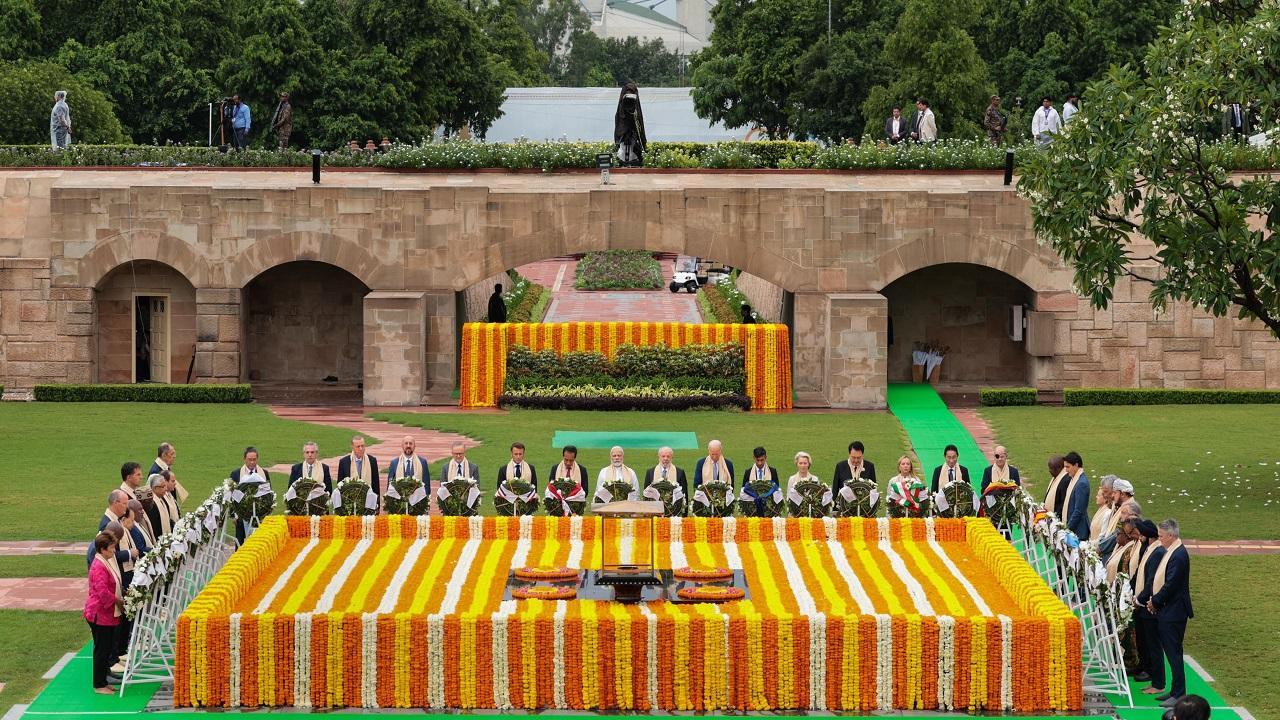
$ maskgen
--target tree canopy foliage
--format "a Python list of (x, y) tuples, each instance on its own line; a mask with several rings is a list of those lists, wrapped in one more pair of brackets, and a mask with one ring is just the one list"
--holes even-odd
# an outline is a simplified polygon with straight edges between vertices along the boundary
[(7, 97), (13, 121), (0, 128), (0, 142), (31, 142), (42, 133), (54, 89), (70, 89), (76, 142), (88, 142), (99, 130), (89, 118), (112, 118), (100, 127), (104, 138), (145, 143), (206, 143), (212, 104), (238, 92), (254, 112), (250, 144), (267, 148), (276, 142), (268, 131), (279, 92), (289, 91), (294, 110), (293, 143), (327, 148), (384, 136), (412, 143), (441, 131), (452, 135), (465, 127), (481, 137), (498, 115), (507, 86), (617, 84), (631, 78), (644, 85), (672, 85), (682, 80), (683, 60), (657, 42), (601, 40), (590, 32), (590, 21), (576, 0), (247, 0), (0, 0), (0, 58), (37, 85)]
[(908, 108), (920, 96), (929, 101), (944, 136), (970, 137), (977, 134), (990, 93), (1001, 93), (1014, 132), (1025, 137), (1029, 130), (1017, 102), (1030, 111), (1046, 93), (1061, 101), (1068, 91), (1078, 91), (1112, 65), (1136, 64), (1161, 24), (1169, 22), (1179, 0), (869, 0), (830, 0), (831, 28), (828, 34), (828, 0), (719, 0), (712, 14), (715, 25), (708, 47), (692, 59), (695, 105), (701, 115), (733, 127), (761, 127), (775, 137), (790, 135), (836, 141), (861, 138), (866, 132), (876, 137), (895, 103)]
[(1280, 337), (1280, 179), (1271, 172), (1234, 174), (1205, 139), (1215, 136), (1235, 102), (1279, 143), (1274, 124), (1280, 105), (1280, 5), (1269, 0), (1191, 1), (1151, 45), (1141, 71), (1132, 67), (1113, 68), (1087, 89), (1092, 100), (1045, 152), (1035, 154), (1023, 172), (1019, 190), (1032, 200), (1035, 228), (1075, 269), (1076, 288), (1100, 308), (1110, 303), (1116, 282), (1126, 276), (1150, 287), (1151, 300), (1159, 309), (1176, 300), (1187, 301), (1220, 317), (1231, 312), (1261, 321)]

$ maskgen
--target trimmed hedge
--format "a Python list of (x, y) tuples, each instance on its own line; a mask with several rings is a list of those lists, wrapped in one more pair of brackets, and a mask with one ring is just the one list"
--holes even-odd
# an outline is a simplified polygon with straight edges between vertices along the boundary
[(746, 395), (689, 396), (625, 396), (621, 395), (581, 397), (543, 395), (531, 392), (525, 393), (511, 393), (503, 392), (496, 401), (500, 408), (515, 407), (536, 409), (589, 410), (624, 411), (630, 410), (659, 411), (702, 409), (728, 409), (749, 410), (752, 402)]
[[(870, 169), (933, 170), (1002, 169), (1006, 147), (993, 147), (984, 140), (945, 139), (931, 144), (904, 143), (891, 147), (867, 138), (860, 144), (823, 147), (817, 143), (790, 141), (722, 142), (718, 143), (652, 142), (645, 153), (645, 167), (754, 169), (758, 168), (859, 170)], [(335, 150), (322, 155), (325, 167), (362, 167), (459, 170), (489, 168), (558, 170), (574, 168), (595, 169), (595, 155), (615, 151), (611, 143), (574, 141), (527, 141), (504, 143), (447, 140), (413, 145), (394, 145), (386, 152)], [(0, 167), (85, 166), (310, 167), (312, 157), (308, 151), (251, 150), (219, 154), (218, 149), (199, 146), (73, 145), (65, 151), (52, 151), (48, 145), (0, 146)], [(1240, 170), (1262, 170), (1280, 167), (1280, 145), (1263, 148), (1229, 142), (1206, 145), (1204, 151), (1207, 163)], [(1018, 158), (1036, 150), (1031, 142), (1012, 146)]]
[(1200, 404), (1280, 404), (1280, 390), (1246, 389), (1242, 390), (1187, 388), (1065, 388), (1064, 393), (1064, 404), (1068, 406), (1119, 405)]
[(647, 385), (666, 380), (684, 382), (691, 378), (706, 381), (708, 387), (724, 382), (732, 382), (739, 393), (745, 386), (745, 351), (739, 343), (730, 343), (722, 345), (688, 345), (675, 349), (664, 345), (645, 346), (623, 345), (618, 348), (612, 361), (599, 352), (587, 351), (568, 352), (561, 355), (550, 349), (535, 352), (523, 346), (510, 347), (507, 357), (507, 383), (527, 383), (525, 378), (542, 378), (557, 385), (581, 384), (583, 377), (604, 377), (611, 381), (620, 380), (636, 381)]
[[(526, 284), (518, 303), (508, 313), (507, 322), (514, 323), (520, 323), (541, 322), (546, 305), (543, 296), (551, 294), (543, 286), (522, 279)], [(534, 317), (536, 310), (541, 305), (542, 311), (537, 313), (537, 317)]]
[(99, 384), (91, 385), (45, 384), (34, 386), (34, 397), (36, 401), (51, 402), (141, 402), (164, 403), (249, 403), (252, 399), (249, 384), (202, 384), (182, 385), (160, 384)]
[(1036, 404), (1038, 391), (1034, 388), (983, 388), (980, 393), (980, 401), (983, 406), (1031, 406)]
[(523, 374), (516, 377), (508, 375), (504, 385), (504, 392), (516, 393), (527, 388), (545, 388), (586, 386), (622, 388), (646, 388), (661, 384), (673, 389), (707, 391), (725, 394), (741, 394), (745, 391), (742, 379), (700, 376), (677, 376), (657, 378), (647, 377), (612, 377), (601, 374), (556, 378), (541, 375)]

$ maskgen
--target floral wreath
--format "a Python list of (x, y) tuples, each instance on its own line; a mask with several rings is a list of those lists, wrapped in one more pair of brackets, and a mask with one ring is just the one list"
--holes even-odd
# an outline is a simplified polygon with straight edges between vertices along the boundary
[(700, 581), (725, 580), (733, 577), (733, 570), (723, 567), (701, 567), (697, 568), (689, 567), (684, 567), (674, 570), (673, 574), (677, 579)]
[(515, 599), (534, 599), (555, 600), (570, 599), (576, 597), (576, 588), (572, 586), (558, 586), (537, 585), (533, 586), (513, 588), (510, 592)]
[(677, 593), (679, 598), (687, 600), (709, 602), (718, 602), (743, 599), (746, 593), (743, 589), (733, 586), (718, 586), (701, 585), (697, 586), (681, 588)]
[(519, 579), (540, 581), (565, 580), (577, 579), (580, 573), (578, 569), (560, 566), (530, 566), (518, 568), (514, 571), (514, 575)]

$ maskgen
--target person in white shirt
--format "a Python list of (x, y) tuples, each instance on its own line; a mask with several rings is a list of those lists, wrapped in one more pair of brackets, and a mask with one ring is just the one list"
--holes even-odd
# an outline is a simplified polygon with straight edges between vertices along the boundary
[(1062, 115), (1062, 121), (1064, 125), (1070, 122), (1074, 115), (1079, 112), (1079, 105), (1078, 95), (1071, 93), (1064, 104)]
[(886, 139), (891, 145), (895, 145), (906, 139), (907, 135), (907, 122), (902, 116), (901, 110), (900, 106), (895, 105), (892, 109), (891, 117), (886, 121), (885, 132)]
[(913, 118), (911, 138), (919, 142), (933, 142), (937, 140), (937, 129), (935, 117), (927, 102), (921, 98), (916, 101), (917, 111)]
[[(599, 471), (597, 481), (597, 489), (593, 499), (593, 505), (600, 505), (623, 500), (640, 500), (640, 486), (635, 471), (624, 464), (624, 450), (619, 446), (614, 446), (610, 451), (610, 464)], [(623, 483), (630, 486), (625, 495), (615, 494), (609, 485), (615, 483)]]
[(1043, 148), (1047, 146), (1061, 129), (1062, 122), (1057, 110), (1053, 108), (1053, 99), (1046, 95), (1042, 100), (1042, 108), (1034, 113), (1032, 123), (1032, 133), (1037, 145)]

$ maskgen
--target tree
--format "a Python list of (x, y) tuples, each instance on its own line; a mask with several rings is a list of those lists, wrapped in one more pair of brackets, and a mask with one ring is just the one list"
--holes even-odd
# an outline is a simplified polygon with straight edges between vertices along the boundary
[(16, 61), (38, 55), (41, 19), (39, 12), (32, 0), (0, 0), (0, 61)]
[(1234, 174), (1223, 146), (1206, 145), (1200, 135), (1206, 125), (1218, 126), (1228, 102), (1252, 103), (1258, 116), (1272, 123), (1280, 106), (1280, 60), (1273, 49), (1280, 46), (1280, 5), (1244, 0), (1236, 3), (1192, 2), (1159, 36), (1145, 57), (1145, 77), (1130, 67), (1113, 68), (1088, 88), (1091, 101), (1044, 153), (1037, 153), (1024, 168), (1019, 191), (1031, 200), (1036, 231), (1074, 268), (1075, 286), (1099, 308), (1108, 306), (1117, 280), (1123, 276), (1150, 283), (1150, 300), (1158, 308), (1183, 300), (1221, 317), (1233, 309), (1240, 317), (1255, 318), (1280, 335), (1280, 180), (1269, 173)]
[(545, 85), (550, 81), (546, 70), (549, 63), (548, 56), (536, 47), (524, 24), (526, 18), (535, 14), (529, 0), (499, 0), (486, 6), (477, 13), (490, 42), (489, 50), (497, 60), (507, 65), (514, 79), (508, 86), (536, 86)]
[(0, 107), (0, 142), (7, 144), (48, 144), (50, 140), (48, 117), (53, 103), (53, 91), (66, 89), (71, 113), (74, 143), (103, 144), (123, 143), (128, 140), (106, 96), (76, 78), (63, 66), (47, 61), (19, 63), (0, 63), (0, 92), (6, 100)]
[(894, 104), (906, 104), (921, 96), (928, 101), (935, 114), (940, 133), (964, 136), (981, 135), (979, 122), (993, 89), (986, 64), (979, 55), (973, 39), (966, 30), (969, 19), (975, 16), (979, 6), (977, 0), (909, 0), (893, 32), (885, 41), (884, 62), (894, 70), (891, 82), (872, 88), (863, 107), (863, 113), (868, 123), (882, 122)]

